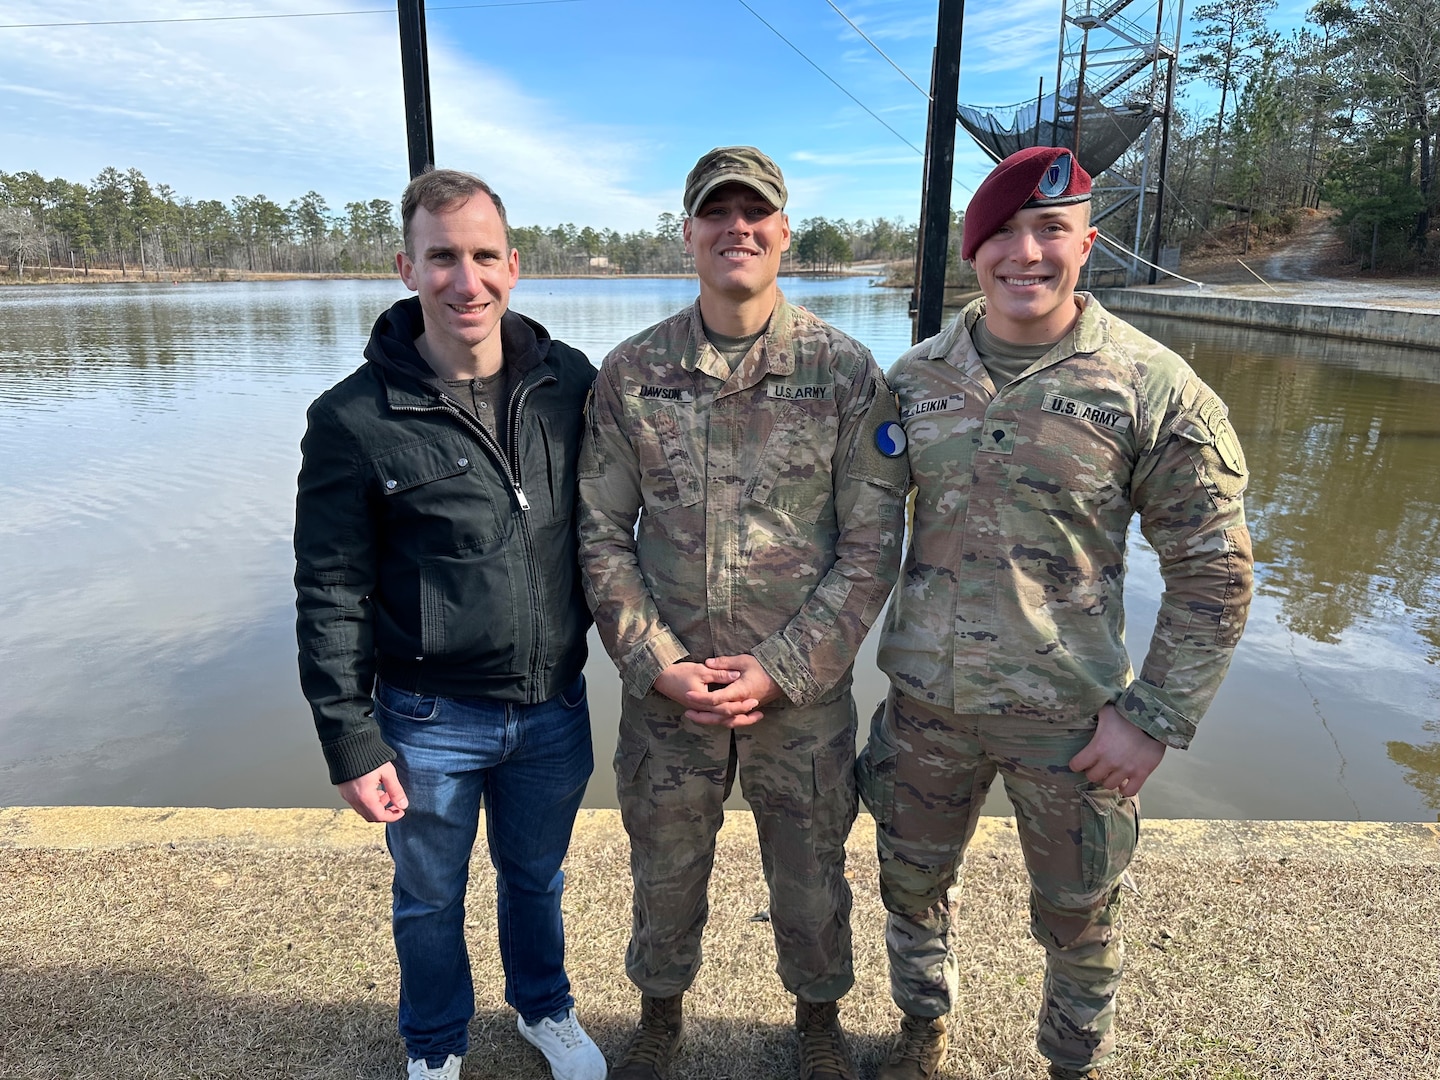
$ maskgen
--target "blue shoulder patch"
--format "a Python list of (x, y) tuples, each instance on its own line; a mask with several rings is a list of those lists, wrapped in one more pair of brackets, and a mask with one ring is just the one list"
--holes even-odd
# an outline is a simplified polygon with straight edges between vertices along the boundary
[(875, 431), (875, 443), (878, 450), (885, 456), (889, 458), (897, 458), (905, 454), (907, 446), (907, 439), (904, 429), (898, 422), (888, 421), (880, 425)]

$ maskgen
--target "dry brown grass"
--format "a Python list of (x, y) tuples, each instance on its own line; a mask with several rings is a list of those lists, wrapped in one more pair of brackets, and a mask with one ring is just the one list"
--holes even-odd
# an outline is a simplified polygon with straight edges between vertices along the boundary
[[(394, 1030), (395, 964), (388, 926), (388, 858), (378, 844), (307, 850), (179, 844), (121, 849), (0, 848), (0, 1078), (207, 1077), (399, 1078), (404, 1056)], [(1216, 853), (1198, 844), (1151, 843), (1134, 866), (1143, 894), (1125, 898), (1130, 964), (1122, 997), (1116, 1080), (1242, 1080), (1286, 1077), (1393, 1080), (1434, 1076), (1440, 1066), (1437, 927), (1440, 923), (1440, 872), (1434, 859), (1336, 860), (1318, 848), (1313, 858), (1277, 857), (1260, 846)], [(687, 1001), (687, 1037), (671, 1076), (679, 1080), (793, 1077), (792, 1005), (776, 977), (769, 924), (752, 919), (767, 904), (749, 820), (733, 814), (717, 854), (704, 967)], [(1042, 953), (1027, 937), (1022, 863), (1010, 829), (978, 842), (967, 872), (961, 997), (951, 1021), (955, 1039), (942, 1076), (948, 1080), (1044, 1076), (1032, 1043)], [(623, 1045), (637, 1002), (621, 966), (629, 923), (628, 854), (613, 814), (587, 816), (569, 860), (566, 906), (572, 978), (585, 1022), (607, 1054)], [(549, 1072), (514, 1030), (493, 945), (493, 889), (487, 865), (476, 863), (469, 926), (479, 1002), (464, 1077), (542, 1080)], [(842, 1009), (863, 1076), (872, 1075), (896, 1021), (886, 981), (871, 835), (864, 817), (852, 839), (857, 985)]]
[(1342, 278), (1355, 276), (1358, 266), (1345, 250), (1344, 238), (1333, 225), (1338, 213), (1330, 208), (1323, 211), (1305, 208), (1266, 229), (1240, 222), (1227, 223), (1188, 239), (1183, 248), (1180, 271), (1189, 277), (1200, 278), (1208, 284), (1256, 282), (1255, 273), (1281, 280)]

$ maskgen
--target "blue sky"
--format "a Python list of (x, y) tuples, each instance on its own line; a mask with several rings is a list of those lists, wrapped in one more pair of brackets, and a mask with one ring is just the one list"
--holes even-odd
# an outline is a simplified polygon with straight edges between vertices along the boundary
[[(508, 4), (426, 0), (437, 163), (480, 172), (502, 193), (514, 224), (572, 223), (622, 229), (651, 228), (664, 210), (677, 213), (685, 174), (698, 156), (715, 145), (751, 142), (777, 158), (788, 180), (791, 217), (918, 218), (928, 101), (908, 79), (928, 89), (938, 4), (922, 0), (512, 0)], [(349, 200), (397, 197), (408, 175), (394, 0), (9, 0), (0, 9), (0, 167), (87, 182), (106, 165), (139, 168), (150, 180), (197, 199), (264, 194), (283, 204), (313, 188), (337, 211)], [(1006, 105), (1034, 95), (1039, 77), (1054, 85), (1060, 0), (970, 0), (965, 13), (961, 102)], [(960, 133), (954, 198), (962, 205), (988, 168), (988, 160)], [(21, 28), (12, 24), (296, 15), (306, 17)], [(1136, 22), (1153, 24), (1154, 0), (1134, 0)]]

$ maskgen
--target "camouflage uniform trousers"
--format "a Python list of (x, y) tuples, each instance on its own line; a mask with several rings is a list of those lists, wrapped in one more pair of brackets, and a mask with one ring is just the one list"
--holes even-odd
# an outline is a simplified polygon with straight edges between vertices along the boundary
[(642, 699), (624, 697), (615, 763), (620, 810), (630, 841), (634, 891), (632, 936), (626, 955), (626, 973), (644, 994), (663, 997), (681, 993), (691, 985), (702, 960), (701, 936), (709, 912), (707, 890), (723, 808), (738, 769), (742, 793), (754, 812), (782, 984), (805, 1001), (836, 1001), (852, 987), (851, 891), (844, 876), (845, 842), (858, 811), (854, 776), (856, 713), (849, 691), (833, 701), (801, 707), (769, 707), (756, 725), (733, 729), (700, 725), (682, 719), (683, 707), (653, 692)]
[(1092, 737), (1096, 721), (1063, 722), (1011, 716), (962, 715), (932, 708), (893, 690), (872, 721), (870, 737), (857, 765), (860, 792), (875, 817), (882, 900), (889, 914), (886, 935), (893, 1001), (906, 1013), (927, 1018), (949, 1013), (958, 987), (957, 943), (952, 927), (965, 849), (974, 835), (989, 787), (999, 771), (1015, 812), (1017, 829), (1031, 884), (1031, 933), (1046, 950), (1046, 967), (1036, 1046), (1052, 1063), (1078, 1069), (1101, 1064), (1113, 1049), (1112, 1027), (1124, 953), (1118, 918), (1119, 883), (1135, 851), (1139, 823), (1138, 802), (1092, 784), (1066, 764)]

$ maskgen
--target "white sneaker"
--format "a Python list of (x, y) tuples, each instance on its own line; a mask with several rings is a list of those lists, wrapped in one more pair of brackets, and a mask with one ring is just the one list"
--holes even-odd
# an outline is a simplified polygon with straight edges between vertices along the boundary
[(517, 1026), (522, 1037), (542, 1051), (550, 1066), (554, 1080), (606, 1080), (607, 1064), (603, 1054), (581, 1025), (575, 1011), (572, 1007), (559, 1022), (544, 1017), (533, 1026), (526, 1023), (522, 1016), (517, 1016)]
[(442, 1065), (435, 1067), (428, 1067), (425, 1059), (407, 1059), (407, 1080), (459, 1080), (461, 1071), (462, 1057), (450, 1054)]

